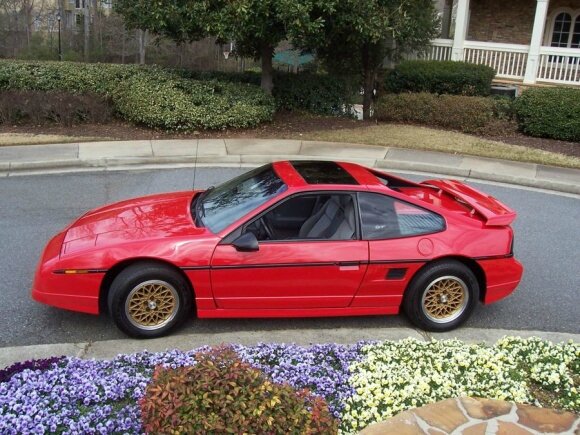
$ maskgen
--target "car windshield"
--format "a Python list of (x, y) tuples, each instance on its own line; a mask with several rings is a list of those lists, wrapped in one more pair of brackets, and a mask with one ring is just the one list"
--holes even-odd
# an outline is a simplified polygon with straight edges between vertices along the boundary
[(241, 175), (219, 186), (212, 188), (201, 194), (196, 201), (195, 213), (196, 221), (209, 228), (212, 232), (218, 233), (252, 210), (258, 207), (288, 188), (275, 173), (271, 165), (267, 165)]

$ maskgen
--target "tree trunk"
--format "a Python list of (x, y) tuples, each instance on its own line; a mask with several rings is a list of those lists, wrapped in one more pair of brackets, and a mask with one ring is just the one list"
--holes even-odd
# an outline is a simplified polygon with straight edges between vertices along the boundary
[(25, 25), (26, 31), (26, 44), (27, 48), (30, 48), (31, 39), (33, 23), (34, 1), (26, 0), (23, 5)]
[(146, 41), (148, 34), (148, 30), (142, 30), (140, 29), (137, 31), (138, 33), (139, 51), (139, 64), (143, 65), (145, 64), (146, 46)]
[(90, 13), (89, 4), (88, 0), (86, 0), (84, 6), (84, 15), (83, 19), (84, 29), (84, 61), (89, 62), (90, 53), (89, 55), (90, 47)]
[(373, 99), (373, 94), (376, 75), (376, 70), (373, 65), (371, 59), (370, 47), (368, 45), (363, 48), (363, 57), (362, 55), (363, 64), (363, 119), (368, 121), (371, 117), (371, 107)]
[(273, 47), (269, 46), (263, 46), (261, 53), (261, 63), (262, 67), (261, 78), (261, 87), (264, 91), (270, 95), (272, 94), (273, 84), (273, 66), (272, 62), (273, 52)]
[(126, 36), (124, 27), (123, 26), (121, 37), (121, 63), (123, 64), (125, 63), (126, 49)]

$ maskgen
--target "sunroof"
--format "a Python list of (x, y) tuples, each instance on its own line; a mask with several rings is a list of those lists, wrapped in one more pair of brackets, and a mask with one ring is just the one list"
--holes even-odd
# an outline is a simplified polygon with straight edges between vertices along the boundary
[(291, 163), (308, 184), (344, 184), (355, 185), (359, 183), (345, 170), (335, 162), (315, 161), (292, 161)]

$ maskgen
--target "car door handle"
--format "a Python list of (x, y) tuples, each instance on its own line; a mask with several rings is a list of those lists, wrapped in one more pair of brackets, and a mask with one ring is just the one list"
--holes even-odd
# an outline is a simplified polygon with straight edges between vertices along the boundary
[(339, 266), (339, 270), (342, 271), (347, 271), (358, 270), (360, 265), (360, 262), (355, 261), (353, 262), (338, 262), (337, 265)]

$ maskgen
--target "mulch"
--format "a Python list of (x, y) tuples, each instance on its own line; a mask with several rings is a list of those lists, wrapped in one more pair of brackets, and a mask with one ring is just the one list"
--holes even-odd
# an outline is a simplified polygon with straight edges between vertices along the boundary
[[(199, 131), (183, 133), (164, 132), (117, 121), (106, 124), (85, 124), (69, 127), (57, 124), (39, 125), (0, 125), (0, 133), (19, 133), (48, 134), (87, 137), (107, 137), (122, 140), (162, 139), (224, 138), (277, 138), (294, 137), (306, 133), (323, 130), (351, 129), (364, 128), (376, 124), (376, 121), (360, 121), (342, 118), (317, 116), (299, 113), (288, 112), (276, 114), (272, 122), (263, 124), (255, 128), (214, 131)], [(580, 157), (580, 143), (530, 137), (514, 131), (501, 135), (481, 135), (482, 138), (554, 152), (576, 157)]]

